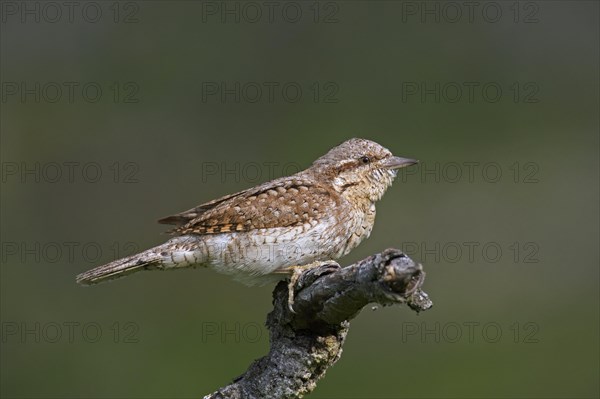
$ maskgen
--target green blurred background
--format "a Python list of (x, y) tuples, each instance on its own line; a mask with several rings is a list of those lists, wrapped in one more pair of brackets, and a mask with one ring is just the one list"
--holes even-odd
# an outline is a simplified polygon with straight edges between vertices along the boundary
[[(75, 285), (75, 274), (125, 254), (161, 243), (166, 237), (156, 219), (307, 166), (333, 146), (352, 136), (378, 141), (398, 155), (420, 159), (423, 164), (401, 175), (378, 206), (378, 221), (370, 238), (341, 262), (346, 265), (389, 247), (404, 248), (428, 273), (425, 287), (436, 306), (419, 316), (402, 307), (363, 311), (353, 322), (341, 359), (327, 374), (310, 397), (319, 398), (564, 398), (590, 398), (599, 396), (598, 156), (599, 60), (598, 1), (481, 2), (471, 13), (464, 3), (364, 1), (274, 3), (271, 20), (265, 3), (174, 1), (98, 2), (51, 9), (43, 2), (2, 2), (1, 51), (2, 108), (1, 265), (1, 396), (8, 398), (188, 398), (204, 395), (225, 384), (268, 350), (268, 336), (263, 324), (270, 307), (272, 286), (248, 288), (207, 270), (139, 274), (113, 283), (86, 288)], [(212, 95), (210, 89), (234, 89), (240, 83), (239, 94)], [(292, 101), (298, 86), (303, 96)]]

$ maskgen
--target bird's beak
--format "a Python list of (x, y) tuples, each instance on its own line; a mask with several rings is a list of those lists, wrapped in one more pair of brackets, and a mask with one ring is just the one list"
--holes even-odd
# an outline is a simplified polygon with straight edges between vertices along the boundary
[(417, 160), (399, 157), (393, 156), (384, 161), (383, 164), (384, 167), (390, 169), (397, 169), (413, 165), (418, 163), (419, 161)]

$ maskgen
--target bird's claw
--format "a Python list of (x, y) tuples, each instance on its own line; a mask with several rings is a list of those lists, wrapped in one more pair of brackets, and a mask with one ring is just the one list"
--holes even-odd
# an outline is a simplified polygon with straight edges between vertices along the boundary
[[(288, 286), (288, 308), (292, 314), (297, 314), (293, 307), (295, 295), (295, 287), (305, 272), (307, 273), (320, 267), (324, 267), (324, 271), (315, 274), (310, 282), (311, 283), (321, 276), (327, 274), (331, 273), (337, 270), (341, 267), (336, 261), (319, 261), (304, 265), (291, 267), (292, 273)], [(300, 288), (304, 287), (304, 281), (301, 281)]]

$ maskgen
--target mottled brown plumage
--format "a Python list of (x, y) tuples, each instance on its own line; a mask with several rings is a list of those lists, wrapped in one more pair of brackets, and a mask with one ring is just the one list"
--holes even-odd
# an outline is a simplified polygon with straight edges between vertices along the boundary
[(390, 151), (376, 143), (365, 139), (351, 139), (334, 148), (314, 162), (312, 166), (294, 175), (280, 178), (200, 205), (188, 210), (159, 220), (158, 222), (177, 226), (169, 232), (176, 236), (164, 244), (130, 257), (118, 260), (79, 275), (76, 280), (83, 284), (91, 284), (125, 275), (143, 269), (169, 269), (187, 267), (207, 266), (248, 284), (265, 282), (289, 273), (294, 267), (342, 257), (370, 235), (375, 219), (375, 202), (381, 198), (394, 179), (398, 168), (414, 164), (416, 161), (393, 156)]
[(179, 235), (188, 234), (211, 234), (295, 226), (323, 217), (323, 212), (336, 206), (339, 201), (338, 195), (326, 186), (308, 179), (284, 177), (241, 192), (223, 197), (179, 214), (159, 220), (160, 223), (175, 224), (180, 225), (170, 232)]

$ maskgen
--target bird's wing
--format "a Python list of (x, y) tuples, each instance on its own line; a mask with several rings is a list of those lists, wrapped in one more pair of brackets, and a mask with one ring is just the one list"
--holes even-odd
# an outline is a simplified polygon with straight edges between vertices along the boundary
[(236, 193), (224, 196), (206, 203), (201, 204), (195, 207), (185, 211), (159, 219), (157, 223), (175, 225), (180, 226), (184, 225), (197, 218), (207, 211), (212, 209), (224, 202), (230, 199), (243, 194), (250, 190), (245, 190)]
[(170, 232), (174, 234), (212, 234), (247, 231), (256, 229), (286, 227), (308, 223), (328, 216), (328, 210), (334, 209), (340, 200), (337, 194), (326, 187), (306, 180), (285, 178), (273, 181), (251, 189), (204, 204), (181, 214), (190, 216), (197, 208), (201, 212), (194, 218)]

